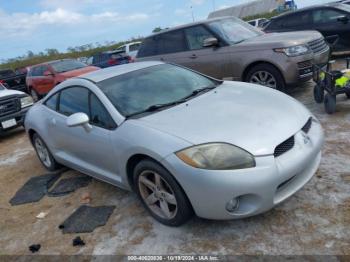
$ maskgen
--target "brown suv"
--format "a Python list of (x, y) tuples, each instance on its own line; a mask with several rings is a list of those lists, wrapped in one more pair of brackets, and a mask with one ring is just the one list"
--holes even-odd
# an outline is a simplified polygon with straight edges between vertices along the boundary
[(279, 33), (266, 34), (239, 19), (232, 17), (223, 17), (225, 18), (214, 19), (193, 23), (162, 31), (145, 39), (138, 53), (137, 61), (158, 60), (170, 62), (185, 66), (219, 79), (245, 81), (264, 85), (281, 90), (290, 85), (295, 85), (312, 77), (312, 64), (323, 64), (328, 61), (330, 49), (322, 35), (315, 31)]

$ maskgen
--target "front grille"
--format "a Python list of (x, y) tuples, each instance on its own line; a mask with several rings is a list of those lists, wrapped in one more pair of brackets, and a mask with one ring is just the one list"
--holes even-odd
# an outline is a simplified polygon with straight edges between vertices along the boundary
[(20, 112), (21, 107), (19, 99), (15, 97), (11, 97), (13, 98), (9, 98), (2, 100), (0, 100), (0, 116), (3, 116), (18, 112), (19, 110)]
[(274, 152), (274, 156), (277, 157), (278, 157), (287, 152), (293, 148), (295, 143), (295, 139), (293, 135), (292, 137), (291, 137), (276, 147)]
[(312, 118), (309, 118), (309, 119), (303, 127), (302, 130), (303, 131), (306, 133), (308, 133), (310, 131), (312, 124)]
[(324, 39), (325, 38), (321, 38), (316, 40), (315, 40), (308, 43), (309, 46), (315, 54), (317, 54), (325, 51), (329, 48), (328, 45)]
[(302, 62), (300, 62), (298, 64), (298, 68), (301, 69), (312, 67), (312, 61), (310, 60)]

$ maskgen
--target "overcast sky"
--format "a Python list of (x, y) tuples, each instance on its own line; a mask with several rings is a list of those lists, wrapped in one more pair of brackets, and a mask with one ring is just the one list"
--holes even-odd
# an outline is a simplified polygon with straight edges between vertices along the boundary
[[(126, 40), (134, 36), (148, 36), (156, 26), (168, 27), (192, 21), (191, 6), (193, 6), (195, 20), (204, 19), (212, 10), (228, 6), (232, 6), (240, 3), (249, 2), (249, 0), (124, 0), (0, 0), (0, 59), (10, 58), (25, 54), (29, 50), (36, 52), (42, 51), (48, 48), (55, 48), (61, 51), (65, 51), (67, 47), (99, 42)], [(317, 3), (327, 2), (327, 0), (295, 0), (299, 7), (305, 6)]]

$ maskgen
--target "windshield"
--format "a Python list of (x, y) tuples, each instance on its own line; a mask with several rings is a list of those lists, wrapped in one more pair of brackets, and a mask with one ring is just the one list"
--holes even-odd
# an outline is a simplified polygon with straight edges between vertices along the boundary
[(83, 63), (76, 60), (61, 60), (63, 61), (59, 61), (50, 63), (55, 72), (60, 73), (74, 70), (86, 67), (87, 65)]
[(105, 94), (120, 113), (127, 117), (139, 112), (146, 110), (151, 107), (157, 105), (170, 103), (178, 101), (192, 94), (196, 90), (208, 87), (214, 87), (219, 83), (215, 81), (186, 69), (176, 66), (168, 64), (162, 64), (135, 71), (99, 82), (98, 85)]
[(3, 90), (5, 90), (5, 88), (0, 82), (0, 91)]
[(233, 18), (228, 18), (220, 20), (209, 23), (209, 27), (229, 43), (232, 44), (236, 44), (251, 38), (253, 38), (263, 34), (262, 31), (239, 19), (231, 17)]

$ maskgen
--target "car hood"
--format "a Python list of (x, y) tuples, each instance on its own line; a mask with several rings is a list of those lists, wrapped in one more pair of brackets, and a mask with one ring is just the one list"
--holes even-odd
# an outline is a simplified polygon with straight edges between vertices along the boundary
[(301, 104), (296, 100), (280, 92), (261, 86), (238, 82), (225, 82), (215, 89), (190, 100), (186, 103), (143, 117), (138, 119), (139, 123), (183, 139), (192, 144), (200, 144), (214, 142), (223, 142), (233, 144), (246, 150), (256, 156), (273, 154), (275, 147), (300, 131), (312, 114)]
[(4, 90), (0, 90), (0, 98), (8, 96), (17, 95), (24, 95), (26, 94), (20, 91), (6, 89)]
[(61, 73), (60, 74), (60, 75), (65, 77), (66, 78), (70, 78), (83, 75), (84, 74), (95, 71), (101, 69), (98, 67), (92, 66), (88, 66), (86, 67), (74, 70)]
[(259, 36), (247, 40), (241, 43), (241, 45), (252, 46), (256, 46), (266, 48), (281, 48), (310, 43), (308, 42), (319, 39), (324, 37), (317, 31), (298, 31), (296, 32), (270, 33), (266, 33)]

